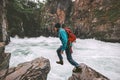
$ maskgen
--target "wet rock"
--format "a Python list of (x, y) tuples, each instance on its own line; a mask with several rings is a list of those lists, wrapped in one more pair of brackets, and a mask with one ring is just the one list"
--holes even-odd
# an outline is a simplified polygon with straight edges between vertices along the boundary
[(82, 70), (81, 72), (76, 73), (72, 73), (72, 76), (68, 78), (70, 79), (67, 80), (111, 80), (100, 73), (91, 68), (85, 64), (81, 63), (83, 64), (79, 64), (82, 66), (80, 66)]
[(6, 1), (8, 0), (0, 0), (0, 42), (6, 42), (4, 43), (8, 44), (10, 40), (9, 39), (9, 38), (7, 31), (7, 27), (8, 29), (7, 24), (8, 26), (7, 22), (6, 13), (6, 8), (5, 10), (6, 6)]

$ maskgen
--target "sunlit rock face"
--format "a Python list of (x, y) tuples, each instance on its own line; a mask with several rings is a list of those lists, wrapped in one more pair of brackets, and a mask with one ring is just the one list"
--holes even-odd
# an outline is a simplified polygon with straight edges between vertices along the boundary
[(120, 19), (119, 20), (120, 15), (118, 11), (120, 10), (120, 8), (117, 6), (120, 6), (120, 4), (117, 2), (120, 2), (120, 1), (116, 0), (118, 1), (111, 0), (107, 1), (109, 0), (76, 0), (74, 3), (74, 9), (72, 18), (75, 24), (74, 25), (78, 28), (79, 26), (81, 34), (82, 34), (84, 35), (80, 35), (84, 38), (84, 37), (87, 38), (93, 38), (91, 37), (98, 39), (106, 41), (118, 41), (119, 43), (120, 39), (120, 26), (119, 28), (120, 22), (119, 23)]

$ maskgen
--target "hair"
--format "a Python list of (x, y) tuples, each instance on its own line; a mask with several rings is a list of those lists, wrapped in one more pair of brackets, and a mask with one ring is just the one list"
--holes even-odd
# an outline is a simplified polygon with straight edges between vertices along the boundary
[(60, 23), (56, 23), (54, 27), (59, 28), (61, 27), (61, 24)]
[(62, 28), (65, 28), (66, 26), (66, 24), (62, 24)]

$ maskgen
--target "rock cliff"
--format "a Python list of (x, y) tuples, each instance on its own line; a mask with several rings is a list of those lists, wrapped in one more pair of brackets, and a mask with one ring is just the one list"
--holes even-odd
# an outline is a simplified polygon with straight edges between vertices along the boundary
[(10, 40), (9, 39), (8, 33), (7, 28), (8, 30), (7, 26), (9, 24), (7, 24), (6, 11), (8, 11), (4, 8), (6, 8), (6, 4), (7, 0), (0, 0), (0, 42), (6, 42), (4, 43), (8, 44)]
[[(73, 0), (45, 0), (48, 1), (44, 4), (41, 3), (37, 4), (34, 2), (22, 0), (18, 1), (14, 0), (8, 0), (7, 11), (7, 16), (9, 25), (9, 30), (10, 36), (14, 37), (14, 36), (18, 35), (20, 37), (38, 37), (42, 35), (43, 36), (55, 36), (55, 34), (53, 30), (53, 27), (56, 22), (60, 22), (62, 24), (64, 23), (71, 27), (78, 38), (94, 38), (100, 40), (114, 42), (120, 42), (120, 18), (120, 0), (74, 0), (74, 3)], [(5, 25), (5, 20), (3, 20), (1, 25)], [(5, 17), (5, 15), (1, 15), (4, 17)], [(3, 0), (1, 0), (2, 3)]]
[(116, 42), (120, 42), (120, 26), (119, 28), (120, 24), (120, 8), (117, 6), (120, 6), (120, 1), (118, 0), (75, 0), (73, 9), (73, 13), (72, 18), (71, 18), (73, 22), (75, 27), (79, 28), (79, 32), (81, 33), (81, 37), (86, 38), (94, 38), (106, 41)]
[[(45, 11), (50, 14), (47, 20), (48, 20), (49, 24), (51, 19), (51, 23), (57, 22), (64, 23), (68, 24), (74, 31), (77, 36), (77, 37), (82, 38), (93, 38), (105, 41), (116, 42), (120, 42), (120, 8), (119, 9), (120, 4), (120, 0), (75, 0), (73, 3), (72, 0), (50, 0), (46, 6), (48, 10)], [(51, 26), (53, 26), (52, 24)]]
[(78, 73), (73, 73), (71, 77), (70, 76), (68, 80), (110, 80), (110, 79), (106, 77), (98, 72), (97, 72), (93, 69), (86, 65), (82, 63), (83, 64), (79, 64), (82, 66), (80, 66), (82, 69), (82, 71)]

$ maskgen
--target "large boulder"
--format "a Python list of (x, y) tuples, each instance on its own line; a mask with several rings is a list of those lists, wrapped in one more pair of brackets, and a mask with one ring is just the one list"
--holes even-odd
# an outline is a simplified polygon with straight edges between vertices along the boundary
[(8, 72), (7, 77), (6, 76), (5, 80), (47, 80), (47, 74), (49, 73), (50, 69), (50, 64), (49, 60), (42, 57), (40, 58), (38, 58), (32, 61), (27, 62), (19, 64), (17, 67), (10, 68)]
[(110, 80), (110, 79), (101, 74), (88, 66), (87, 65), (82, 63), (83, 64), (79, 64), (82, 65), (80, 67), (82, 68), (81, 72), (75, 73), (73, 73), (71, 77), (70, 76), (68, 80)]

